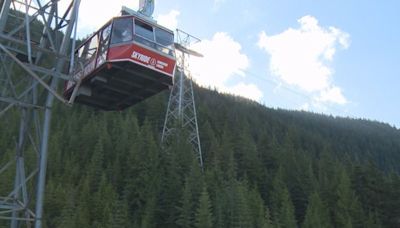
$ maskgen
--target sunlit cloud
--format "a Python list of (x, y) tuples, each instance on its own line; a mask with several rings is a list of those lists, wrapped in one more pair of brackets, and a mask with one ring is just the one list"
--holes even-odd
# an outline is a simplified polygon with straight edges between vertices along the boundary
[(335, 85), (333, 80), (334, 70), (330, 65), (338, 49), (346, 49), (350, 46), (349, 35), (337, 28), (333, 27), (321, 27), (317, 19), (311, 16), (304, 16), (298, 20), (300, 27), (295, 29), (289, 28), (281, 33), (274, 35), (268, 35), (263, 30), (259, 37), (258, 46), (270, 55), (269, 71), (276, 76), (284, 83), (294, 86), (311, 95), (316, 102), (338, 104), (342, 105), (348, 102), (341, 89)]
[[(78, 36), (83, 37), (96, 31), (108, 21), (115, 16), (119, 16), (122, 6), (126, 6), (132, 9), (137, 10), (139, 5), (139, 0), (113, 0), (111, 5), (108, 1), (89, 0), (85, 0), (80, 3), (78, 26)], [(60, 8), (65, 9), (70, 2), (68, 1), (59, 1)]]
[(249, 59), (246, 55), (242, 53), (242, 46), (226, 33), (218, 32), (209, 40), (204, 40), (199, 43), (194, 45), (193, 48), (205, 56), (202, 58), (191, 57), (190, 62), (190, 68), (195, 81), (202, 86), (215, 88), (222, 92), (225, 92), (246, 97), (258, 101), (262, 98), (262, 92), (255, 84), (247, 84), (242, 81), (240, 81), (235, 84), (228, 84), (232, 78), (240, 79), (246, 76), (245, 71), (250, 65)]
[(231, 94), (240, 96), (245, 97), (252, 100), (257, 101), (261, 101), (262, 97), (263, 99), (263, 94), (261, 90), (254, 84), (247, 84), (242, 82), (233, 86), (227, 87), (226, 86), (224, 92), (230, 93)]
[(347, 103), (347, 99), (343, 96), (341, 89), (338, 87), (334, 86), (326, 90), (321, 91), (320, 95), (317, 98), (316, 96), (316, 101), (319, 101), (325, 103), (327, 102), (340, 104), (342, 105)]
[(169, 13), (165, 14), (158, 15), (156, 21), (161, 25), (172, 30), (175, 30), (177, 27), (178, 29), (178, 17), (180, 14), (181, 13), (177, 10), (171, 10)]
[[(125, 6), (134, 10), (137, 10), (139, 6), (139, 0), (113, 0), (113, 4), (109, 4), (105, 1), (87, 0), (81, 2), (78, 23), (78, 31), (79, 37), (83, 37), (95, 31), (105, 24), (107, 21), (116, 16), (119, 16), (122, 6)], [(169, 13), (165, 14), (158, 15), (156, 19), (160, 24), (164, 26), (173, 30), (177, 28), (178, 24), (178, 20), (177, 19), (180, 14), (180, 12), (176, 10), (171, 10)], [(60, 7), (66, 9), (68, 1), (60, 1)]]

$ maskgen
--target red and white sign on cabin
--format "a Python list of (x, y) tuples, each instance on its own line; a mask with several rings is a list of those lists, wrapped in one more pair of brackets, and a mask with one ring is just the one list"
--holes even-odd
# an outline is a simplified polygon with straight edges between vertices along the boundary
[(155, 69), (172, 77), (175, 65), (175, 60), (170, 57), (165, 56), (157, 53), (150, 50), (137, 45), (130, 44), (126, 45), (116, 46), (110, 48), (108, 58), (109, 61), (119, 61), (124, 59), (128, 59), (133, 62), (138, 63), (147, 67)]

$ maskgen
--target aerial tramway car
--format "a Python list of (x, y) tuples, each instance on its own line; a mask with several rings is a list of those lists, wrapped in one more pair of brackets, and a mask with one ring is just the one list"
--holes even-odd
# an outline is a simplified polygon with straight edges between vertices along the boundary
[(104, 110), (122, 110), (162, 91), (172, 86), (176, 62), (174, 47), (174, 32), (159, 25), (153, 20), (139, 14), (131, 14), (113, 18), (78, 47), (75, 52), (76, 63), (73, 70), (73, 81), (69, 81), (65, 84), (64, 95), (68, 100), (87, 105)]

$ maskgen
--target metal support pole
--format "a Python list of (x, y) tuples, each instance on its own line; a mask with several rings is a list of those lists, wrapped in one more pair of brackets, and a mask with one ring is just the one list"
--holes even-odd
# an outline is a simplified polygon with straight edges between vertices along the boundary
[(183, 82), (184, 84), (183, 78), (184, 80), (184, 70), (182, 69), (180, 69), (179, 74), (180, 75), (179, 80), (179, 88), (178, 105), (178, 115), (181, 116), (182, 116), (182, 112), (183, 98), (183, 90), (184, 86)]
[[(47, 169), (48, 147), (48, 142), (50, 129), (50, 125), (52, 113), (51, 109), (53, 104), (54, 98), (53, 94), (49, 94), (46, 103), (46, 107), (44, 119), (42, 138), (40, 148), (39, 173), (37, 186), (36, 205), (35, 213), (36, 215), (35, 224), (35, 228), (41, 228), (42, 226), (43, 211), (43, 207), (45, 187), (46, 173)], [(55, 87), (57, 83), (57, 78), (52, 83), (52, 87)]]
[(4, 33), (4, 31), (8, 16), (10, 8), (10, 7), (12, 0), (4, 0), (2, 5), (0, 17), (0, 33)]
[[(28, 3), (28, 0), (25, 0), (25, 20), (26, 40), (29, 41), (31, 40), (31, 35), (29, 13), (30, 3)], [(31, 42), (27, 42), (27, 46), (28, 60), (29, 63), (32, 63), (32, 55)]]
[[(23, 109), (20, 124), (19, 134), (19, 138), (17, 146), (16, 159), (16, 172), (14, 186), (14, 194), (13, 199), (15, 204), (15, 206), (20, 197), (20, 186), (25, 181), (21, 179), (22, 174), (21, 171), (21, 162), (23, 166), (23, 147), (24, 147), (28, 122), (28, 114), (26, 109)], [(12, 215), (11, 228), (17, 228), (18, 226), (18, 213), (15, 207)]]
[[(48, 147), (48, 141), (49, 137), (50, 127), (52, 112), (52, 108), (54, 99), (54, 95), (51, 93), (49, 93), (46, 101), (46, 105), (43, 128), (42, 139), (40, 147), (40, 153), (39, 172), (37, 188), (36, 203), (35, 216), (36, 214), (35, 224), (35, 228), (42, 228), (43, 209), (43, 205), (45, 189), (46, 173), (47, 169)], [(60, 49), (60, 54), (66, 54), (75, 22), (77, 19), (80, 0), (75, 0), (73, 4), (73, 9), (71, 17), (72, 19), (69, 21), (70, 25), (67, 29), (62, 42)], [(61, 72), (62, 69), (65, 63), (65, 59), (61, 59), (57, 62), (56, 69), (57, 72)], [(58, 83), (58, 78), (53, 78), (50, 86), (52, 90), (56, 90)]]
[(193, 87), (193, 83), (191, 79), (190, 81), (190, 87), (191, 95), (193, 106), (192, 105), (194, 115), (194, 119), (195, 123), (194, 122), (195, 130), (195, 137), (198, 137), (194, 139), (197, 140), (197, 151), (198, 153), (200, 165), (203, 170), (203, 162), (201, 146), (200, 140), (198, 127), (197, 114), (195, 102), (194, 97)]

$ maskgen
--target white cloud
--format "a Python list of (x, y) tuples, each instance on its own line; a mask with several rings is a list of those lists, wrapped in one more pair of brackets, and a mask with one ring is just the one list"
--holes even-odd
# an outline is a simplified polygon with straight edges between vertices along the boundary
[(181, 13), (177, 10), (172, 10), (167, 14), (163, 15), (159, 15), (157, 18), (157, 22), (161, 25), (168, 28), (172, 30), (175, 30), (178, 26), (178, 19), (177, 19), (180, 14)]
[[(80, 4), (78, 24), (78, 36), (83, 37), (97, 30), (113, 17), (120, 15), (120, 11), (123, 6), (137, 10), (139, 4), (139, 0), (113, 0), (111, 5), (109, 1), (88, 0), (83, 0)], [(68, 1), (59, 1), (60, 9), (66, 9), (66, 8), (70, 2)]]
[[(123, 5), (134, 10), (137, 10), (139, 5), (139, 0), (113, 0), (113, 5), (106, 2), (108, 1), (87, 0), (81, 1), (79, 14), (78, 29), (79, 37), (82, 37), (95, 31), (105, 24), (109, 20), (114, 17), (120, 15), (120, 11)], [(180, 12), (176, 10), (171, 10), (167, 15), (161, 15), (157, 16), (157, 21), (162, 25), (173, 30), (177, 28), (178, 22), (177, 18), (180, 14)], [(60, 7), (66, 9), (68, 1), (60, 1)]]
[[(83, 0), (80, 4), (78, 24), (78, 36), (83, 37), (97, 30), (113, 17), (119, 16), (122, 6), (125, 6), (134, 10), (137, 10), (139, 5), (139, 0), (113, 0), (111, 5), (109, 1), (87, 0)], [(70, 1), (59, 1), (59, 5), (61, 9), (66, 9)]]
[(344, 97), (340, 88), (335, 86), (325, 90), (321, 91), (320, 95), (317, 98), (316, 96), (316, 101), (325, 102), (323, 103), (328, 102), (332, 103), (341, 104), (342, 105), (347, 103), (348, 102), (346, 98)]
[(195, 44), (193, 48), (203, 54), (204, 58), (192, 58), (190, 65), (193, 72), (200, 75), (196, 79), (199, 84), (206, 86), (213, 85), (220, 86), (225, 84), (229, 78), (235, 75), (244, 75), (243, 70), (247, 69), (249, 65), (249, 60), (247, 56), (241, 53), (241, 45), (235, 41), (226, 33), (219, 32), (215, 34), (211, 40), (204, 40), (197, 44)]
[(305, 103), (303, 104), (298, 108), (301, 110), (306, 111), (310, 111), (310, 104), (309, 103)]
[(341, 30), (334, 27), (325, 28), (320, 26), (317, 19), (311, 16), (304, 16), (298, 20), (300, 27), (296, 29), (289, 28), (280, 34), (269, 36), (263, 31), (259, 37), (258, 46), (270, 55), (270, 69), (271, 73), (279, 77), (283, 82), (297, 87), (304, 91), (309, 93), (314, 96), (314, 99), (320, 102), (329, 102), (337, 104), (346, 104), (347, 100), (343, 94), (341, 89), (333, 84), (333, 75), (334, 71), (329, 65), (333, 60), (335, 54), (338, 48), (345, 49), (349, 47), (349, 35)]
[(249, 60), (247, 56), (241, 52), (241, 45), (227, 34), (222, 32), (218, 32), (213, 36), (211, 40), (204, 40), (192, 46), (193, 49), (203, 54), (204, 58), (191, 57), (190, 62), (190, 69), (195, 81), (202, 86), (216, 88), (220, 91), (242, 96), (251, 99), (259, 101), (262, 97), (262, 93), (255, 84), (247, 84), (240, 82), (234, 85), (229, 85), (229, 80), (237, 76), (246, 77), (244, 72), (249, 66)]
[[(79, 13), (78, 29), (80, 37), (84, 36), (91, 33), (95, 31), (105, 24), (109, 20), (114, 17), (119, 16), (122, 6), (125, 6), (134, 10), (138, 10), (139, 4), (139, 0), (113, 0), (111, 5), (108, 1), (89, 0), (81, 1)], [(164, 15), (157, 15), (157, 21), (162, 25), (173, 30), (177, 28), (178, 22), (177, 18), (180, 14), (180, 12), (176, 10), (171, 10), (168, 14)], [(66, 1), (61, 1), (58, 3), (61, 9), (66, 9), (70, 2)]]
[(246, 84), (241, 82), (241, 83), (235, 85), (230, 87), (226, 87), (222, 90), (225, 92), (236, 95), (248, 98), (249, 99), (256, 101), (261, 101), (261, 99), (263, 96), (263, 94), (261, 90), (254, 84)]

